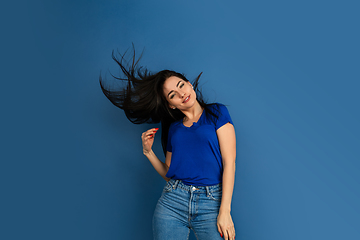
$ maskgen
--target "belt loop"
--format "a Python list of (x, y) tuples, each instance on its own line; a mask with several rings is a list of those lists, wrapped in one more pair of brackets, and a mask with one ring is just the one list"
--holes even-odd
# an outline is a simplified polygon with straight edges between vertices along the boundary
[(176, 188), (180, 180), (175, 180), (175, 182), (173, 186), (173, 189), (177, 189)]
[(210, 191), (208, 186), (205, 186), (207, 195), (208, 198), (210, 195)]

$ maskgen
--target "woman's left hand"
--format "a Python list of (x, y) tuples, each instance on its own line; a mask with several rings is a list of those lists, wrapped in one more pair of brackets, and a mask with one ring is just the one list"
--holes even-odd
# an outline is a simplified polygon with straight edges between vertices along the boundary
[(220, 236), (224, 238), (226, 240), (231, 240), (235, 239), (235, 231), (233, 222), (229, 211), (220, 211), (217, 218), (217, 225)]

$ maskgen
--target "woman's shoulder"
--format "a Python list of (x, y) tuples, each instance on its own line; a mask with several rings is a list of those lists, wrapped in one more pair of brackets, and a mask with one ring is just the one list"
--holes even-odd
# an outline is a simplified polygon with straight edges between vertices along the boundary
[(216, 115), (216, 120), (219, 120), (219, 118), (230, 118), (230, 114), (228, 108), (224, 104), (216, 102), (208, 105), (208, 109), (212, 116)]
[(205, 106), (211, 110), (218, 112), (222, 112), (224, 109), (228, 109), (227, 108), (224, 104), (217, 102), (209, 104), (208, 104)]

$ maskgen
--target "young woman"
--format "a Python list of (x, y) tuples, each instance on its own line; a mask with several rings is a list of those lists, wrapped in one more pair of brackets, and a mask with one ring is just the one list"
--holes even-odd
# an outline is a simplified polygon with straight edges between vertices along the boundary
[(236, 141), (233, 123), (226, 107), (219, 103), (207, 104), (203, 101), (201, 93), (197, 88), (200, 75), (196, 79), (192, 85), (184, 75), (173, 71), (165, 70), (152, 74), (146, 69), (137, 66), (139, 59), (135, 62), (135, 49), (131, 64), (127, 64), (122, 54), (120, 60), (113, 54), (113, 58), (122, 70), (124, 77), (114, 77), (117, 79), (126, 81), (126, 86), (118, 91), (109, 90), (105, 88), (100, 77), (100, 86), (107, 98), (116, 106), (123, 109), (129, 120), (134, 123), (161, 122), (162, 132), (162, 144), (165, 156), (165, 162), (160, 161), (157, 156), (152, 150), (155, 136), (159, 128), (152, 128), (143, 133), (141, 137), (144, 155), (148, 158), (155, 169), (167, 182), (155, 209), (153, 220), (153, 232), (155, 240), (178, 240), (187, 239), (191, 228), (198, 240), (235, 239), (235, 230), (231, 215), (231, 203), (233, 191), (235, 173)]

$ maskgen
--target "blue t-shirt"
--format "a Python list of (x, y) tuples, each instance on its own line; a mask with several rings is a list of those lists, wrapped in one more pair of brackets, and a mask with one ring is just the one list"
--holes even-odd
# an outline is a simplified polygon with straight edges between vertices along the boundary
[(184, 126), (182, 120), (174, 122), (170, 125), (168, 137), (167, 151), (172, 153), (171, 163), (168, 171), (166, 177), (178, 180), (182, 180), (184, 184), (198, 186), (209, 186), (219, 184), (222, 180), (222, 158), (218, 140), (216, 130), (227, 123), (233, 124), (227, 108), (223, 105), (218, 103), (213, 105), (208, 106), (215, 114), (219, 115), (219, 119), (213, 118), (214, 122), (211, 120), (212, 116), (203, 111), (198, 121), (190, 127)]

